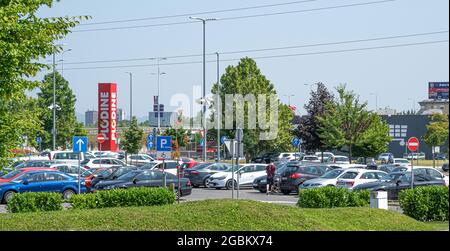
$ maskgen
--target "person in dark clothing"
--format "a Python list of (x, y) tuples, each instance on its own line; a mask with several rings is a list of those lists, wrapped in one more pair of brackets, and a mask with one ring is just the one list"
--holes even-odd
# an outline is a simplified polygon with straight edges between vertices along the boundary
[(266, 167), (267, 181), (267, 195), (269, 195), (270, 191), (271, 193), (273, 188), (274, 182), (274, 177), (276, 168), (274, 164), (272, 163), (271, 163)]

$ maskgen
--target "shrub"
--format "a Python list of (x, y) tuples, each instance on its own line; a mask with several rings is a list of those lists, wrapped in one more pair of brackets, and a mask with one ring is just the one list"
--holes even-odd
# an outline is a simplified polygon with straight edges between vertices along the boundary
[(344, 188), (328, 187), (323, 187), (321, 188), (305, 189), (300, 191), (299, 196), (298, 206), (304, 208), (323, 208), (346, 207), (362, 207), (370, 205), (370, 191), (357, 191), (351, 192)]
[(449, 221), (449, 191), (448, 187), (442, 186), (428, 186), (426, 187), (420, 187), (413, 189), (404, 190), (399, 193), (399, 199), (400, 205), (403, 210), (405, 214), (417, 220), (422, 221)]
[(62, 204), (63, 200), (61, 194), (57, 193), (19, 193), (14, 196), (8, 203), (7, 210), (12, 213), (38, 212), (49, 211), (56, 211), (63, 210)]
[(100, 208), (121, 207), (150, 206), (172, 204), (175, 202), (175, 194), (167, 188), (147, 188), (143, 187), (141, 188), (119, 189), (100, 191), (93, 194), (88, 194), (74, 195), (70, 200), (73, 209), (89, 209)]

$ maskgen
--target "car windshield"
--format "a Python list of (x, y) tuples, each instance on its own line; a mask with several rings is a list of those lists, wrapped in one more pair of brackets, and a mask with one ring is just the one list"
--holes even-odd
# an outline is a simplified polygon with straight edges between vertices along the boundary
[(394, 173), (392, 174), (387, 174), (383, 176), (383, 177), (379, 179), (379, 181), (386, 182), (393, 182), (399, 179), (399, 177), (403, 175), (404, 174), (398, 173)]
[(21, 173), (23, 171), (18, 170), (14, 170), (16, 171), (13, 171), (1, 177), (1, 178), (5, 179), (9, 179), (12, 178), (17, 175)]
[(306, 156), (305, 155), (304, 160), (317, 160), (317, 157), (310, 156)]
[(394, 163), (409, 163), (409, 161), (407, 160), (402, 159), (398, 159), (394, 161), (396, 162)]
[(408, 170), (407, 168), (403, 167), (397, 167), (399, 168), (395, 168), (392, 172), (404, 172)]
[(346, 157), (336, 157), (335, 160), (338, 161), (348, 161), (350, 160)]
[(334, 179), (336, 178), (344, 172), (344, 170), (333, 170), (331, 171), (330, 171), (321, 176), (320, 178), (327, 179)]
[(119, 177), (118, 176), (118, 180), (125, 181), (130, 181), (139, 174), (142, 172), (130, 172), (128, 173), (123, 175)]
[(88, 170), (84, 171), (81, 175), (81, 177), (84, 177), (82, 178), (90, 176), (93, 172), (92, 170)]
[(209, 166), (213, 164), (211, 163), (201, 163), (197, 165), (192, 168), (192, 170), (200, 170), (204, 169)]
[(287, 168), (289, 166), (286, 164), (282, 164), (284, 165), (281, 165), (277, 168), (275, 173), (280, 174), (284, 172)]

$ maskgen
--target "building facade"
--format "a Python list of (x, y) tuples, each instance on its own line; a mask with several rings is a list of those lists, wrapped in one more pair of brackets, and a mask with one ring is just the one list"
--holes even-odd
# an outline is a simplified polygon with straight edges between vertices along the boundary
[(126, 120), (126, 116), (125, 111), (121, 108), (120, 107), (117, 111), (117, 122), (122, 122), (120, 121)]
[(96, 126), (98, 121), (98, 112), (96, 111), (91, 111), (87, 110), (85, 114), (85, 126)]
[(449, 101), (447, 100), (425, 100), (421, 102), (419, 102), (420, 106), (420, 109), (418, 113), (421, 115), (430, 115), (434, 113), (439, 113), (449, 115)]

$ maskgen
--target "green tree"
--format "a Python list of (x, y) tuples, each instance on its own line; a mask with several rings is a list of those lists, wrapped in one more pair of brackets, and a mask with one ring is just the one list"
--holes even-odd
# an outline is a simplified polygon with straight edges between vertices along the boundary
[[(75, 111), (76, 98), (71, 89), (68, 82), (57, 72), (55, 72), (55, 76), (56, 90), (55, 94), (56, 98), (56, 148), (70, 148), (72, 141), (72, 137), (78, 133), (82, 133), (82, 126), (77, 121)], [(48, 107), (53, 107), (53, 72), (45, 76), (38, 94), (38, 102), (41, 109), (41, 114), (40, 119), (43, 123), (44, 130), (42, 146), (45, 148), (52, 148), (53, 110)]]
[(25, 91), (29, 91), (39, 86), (39, 81), (31, 80), (38, 72), (49, 67), (38, 61), (53, 53), (61, 51), (60, 47), (54, 47), (54, 42), (63, 38), (70, 30), (78, 24), (82, 17), (41, 18), (36, 15), (39, 8), (43, 6), (52, 7), (53, 0), (1, 0), (0, 5), (0, 117), (0, 161), (4, 163), (6, 158), (11, 157), (11, 151), (21, 143), (21, 137), (17, 137), (18, 134), (39, 131), (40, 124), (35, 113), (17, 112), (18, 108), (23, 106), (26, 98)]
[(332, 93), (331, 94), (323, 83), (317, 83), (317, 91), (311, 91), (311, 97), (309, 101), (305, 106), (306, 112), (307, 110), (307, 115), (302, 117), (300, 120), (299, 126), (294, 130), (294, 134), (299, 138), (301, 138), (303, 142), (302, 146), (308, 151), (314, 151), (318, 150), (323, 151), (327, 150), (327, 146), (323, 144), (321, 139), (318, 134), (318, 131), (320, 127), (319, 117), (327, 115), (326, 104), (333, 101), (334, 97)]
[(371, 126), (376, 116), (375, 114), (366, 111), (367, 103), (361, 103), (355, 93), (351, 91), (347, 91), (345, 85), (342, 85), (336, 88), (339, 95), (338, 100), (326, 104), (329, 113), (319, 117), (320, 126), (319, 131), (319, 136), (321, 139), (323, 144), (331, 148), (339, 149), (345, 146), (348, 149), (350, 164), (353, 156), (353, 148), (361, 139), (366, 132)]
[(449, 123), (448, 116), (444, 114), (435, 114), (431, 116), (431, 120), (429, 125), (427, 125), (427, 131), (424, 136), (424, 140), (428, 147), (432, 147), (433, 163), (433, 167), (436, 167), (435, 162), (435, 147), (444, 145), (448, 139), (449, 135)]
[(122, 149), (124, 149), (125, 150), (127, 154), (138, 154), (142, 146), (142, 142), (144, 134), (144, 131), (138, 126), (138, 122), (136, 118), (137, 117), (133, 117), (130, 127), (129, 127), (124, 131), (124, 135), (123, 136), (124, 140), (122, 143)]
[[(225, 73), (220, 80), (220, 94), (222, 102), (222, 107), (225, 107), (225, 94), (240, 94), (244, 96), (248, 94), (253, 94), (257, 98), (260, 93), (268, 97), (277, 94), (274, 86), (261, 72), (256, 63), (253, 59), (247, 57), (241, 59), (237, 66), (228, 66)], [(248, 129), (248, 111), (251, 107), (246, 102), (243, 108), (245, 117), (244, 121), (244, 152), (247, 159), (262, 152), (269, 151), (287, 151), (292, 149), (291, 143), (291, 122), (293, 118), (293, 112), (289, 109), (287, 105), (281, 104), (278, 100), (278, 133), (276, 139), (272, 140), (260, 140), (260, 134), (266, 131), (261, 129), (259, 120), (256, 124), (256, 129)], [(222, 134), (230, 138), (234, 138), (235, 130), (222, 130)], [(212, 89), (213, 94), (217, 93), (218, 87), (217, 82)], [(224, 121), (225, 115), (225, 109), (222, 109), (222, 122)], [(234, 128), (237, 128), (235, 116), (233, 122)], [(236, 114), (236, 105), (234, 105), (234, 114)], [(266, 109), (266, 117), (269, 117), (269, 113)], [(269, 108), (269, 100), (265, 106)], [(261, 105), (257, 102), (257, 106)], [(214, 106), (211, 107), (214, 111)]]
[(386, 123), (381, 120), (380, 116), (372, 113), (373, 120), (370, 126), (362, 135), (358, 141), (353, 148), (353, 152), (354, 156), (364, 157), (365, 161), (367, 157), (374, 157), (382, 153), (387, 151), (388, 147), (388, 143), (393, 139), (389, 135), (389, 127)]

